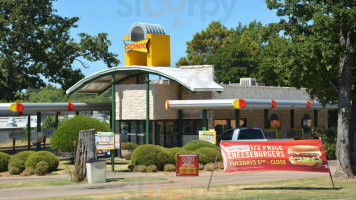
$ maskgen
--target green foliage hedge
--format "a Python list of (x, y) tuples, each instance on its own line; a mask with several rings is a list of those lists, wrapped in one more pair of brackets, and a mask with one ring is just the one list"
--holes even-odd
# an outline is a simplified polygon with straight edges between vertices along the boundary
[(51, 139), (51, 148), (57, 150), (69, 152), (75, 152), (76, 148), (76, 142), (78, 139), (79, 131), (83, 130), (94, 129), (95, 129), (96, 132), (100, 131), (104, 132), (108, 132), (111, 131), (109, 124), (108, 124), (97, 119), (95, 119), (85, 116), (76, 116), (73, 118), (71, 118), (64, 121), (58, 128), (54, 133), (54, 134)]
[(56, 155), (51, 152), (47, 151), (38, 151), (40, 152), (36, 152), (29, 157), (25, 163), (25, 168), (31, 167), (34, 169), (35, 169), (38, 162), (44, 161), (48, 163), (49, 167), (49, 172), (52, 171), (56, 170), (59, 164), (59, 160)]
[[(207, 158), (207, 162), (210, 163), (214, 163), (215, 161), (216, 155), (218, 151), (217, 149), (208, 147), (205, 147), (198, 149), (196, 152), (200, 153), (205, 154)], [(217, 161), (221, 161), (222, 160), (222, 156), (220, 152), (219, 152)]]
[(34, 171), (34, 174), (41, 176), (47, 174), (49, 171), (49, 166), (47, 162), (45, 161), (40, 161), (40, 162), (36, 164), (36, 167)]
[(26, 162), (26, 161), (30, 156), (31, 155), (36, 152), (34, 151), (24, 151), (20, 152), (11, 157), (9, 161), (11, 164), (12, 160), (18, 159), (23, 161)]
[(124, 150), (133, 150), (137, 148), (139, 146), (135, 143), (129, 142), (124, 142), (126, 143), (121, 143), (121, 149)]
[(328, 129), (322, 132), (315, 131), (313, 128), (312, 133), (314, 136), (315, 137), (319, 137), (322, 139), (323, 143), (324, 150), (326, 155), (328, 159), (336, 159), (336, 149), (337, 135), (337, 131), (332, 129)]
[(163, 170), (164, 165), (166, 164), (170, 164), (174, 163), (174, 161), (173, 154), (165, 148), (157, 145), (147, 144), (143, 145), (141, 145), (136, 148), (133, 152), (131, 158), (131, 165), (135, 166), (138, 165), (145, 165), (143, 166), (156, 165), (159, 170)]
[(180, 147), (174, 147), (172, 148), (167, 149), (173, 154), (174, 157), (176, 154), (176, 153), (184, 149)]
[[(25, 168), (25, 161), (18, 159), (20, 158), (17, 158), (13, 159), (9, 159), (11, 160), (8, 165), (8, 169), (11, 175), (18, 174), (20, 174)], [(16, 171), (15, 169), (16, 167)]]
[(10, 157), (10, 155), (6, 153), (2, 152), (0, 152), (0, 172), (5, 171), (9, 170), (8, 169), (8, 165)]
[(194, 151), (204, 147), (209, 147), (217, 149), (219, 148), (215, 145), (209, 142), (202, 140), (194, 140), (190, 142), (185, 145), (184, 145), (183, 149), (188, 150)]

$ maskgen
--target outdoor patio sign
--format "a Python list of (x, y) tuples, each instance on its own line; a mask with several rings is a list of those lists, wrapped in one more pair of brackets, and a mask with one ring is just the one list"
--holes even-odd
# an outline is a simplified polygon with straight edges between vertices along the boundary
[(14, 129), (16, 130), (11, 130), (9, 133), (9, 138), (17, 140), (24, 140), (25, 138), (25, 131), (24, 131), (21, 129)]
[(115, 141), (113, 132), (97, 132), (97, 134), (95, 136), (95, 144), (97, 149), (100, 150), (111, 150), (115, 149)]
[(44, 140), (43, 136), (43, 132), (36, 132), (36, 130), (31, 130), (31, 141), (34, 143), (38, 143), (36, 142), (42, 143)]
[(120, 138), (120, 134), (115, 134), (114, 143), (115, 141), (115, 149), (120, 149), (120, 144), (121, 146), (120, 141), (121, 141)]
[(47, 137), (51, 137), (54, 133), (54, 129), (52, 128), (48, 127), (45, 129), (43, 129), (44, 136)]
[(176, 176), (199, 176), (199, 154), (177, 154), (177, 159)]
[(300, 171), (323, 172), (330, 173), (330, 171), (324, 150), (321, 140), (285, 140), (283, 141), (221, 141), (220, 145), (223, 158), (225, 172), (244, 171), (275, 170)]
[(213, 129), (208, 130), (210, 131), (199, 131), (199, 140), (204, 140), (209, 142), (213, 144), (216, 144), (216, 131)]

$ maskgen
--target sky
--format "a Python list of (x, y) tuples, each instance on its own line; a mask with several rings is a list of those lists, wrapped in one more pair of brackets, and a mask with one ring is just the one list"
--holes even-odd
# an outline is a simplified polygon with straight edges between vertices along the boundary
[[(255, 20), (266, 24), (280, 21), (274, 11), (269, 10), (264, 0), (99, 0), (62, 0), (53, 2), (53, 7), (57, 10), (57, 14), (63, 17), (79, 17), (78, 27), (70, 30), (73, 38), (78, 39), (78, 33), (84, 32), (91, 35), (96, 35), (102, 32), (108, 33), (108, 39), (113, 43), (109, 50), (119, 55), (118, 58), (121, 62), (120, 66), (124, 66), (124, 45), (123, 43), (124, 35), (128, 35), (128, 32), (131, 25), (137, 22), (156, 24), (160, 24), (165, 28), (166, 34), (170, 35), (171, 43), (171, 66), (175, 66), (175, 63), (182, 57), (186, 56), (186, 42), (192, 40), (194, 34), (207, 28), (210, 22), (215, 21), (219, 21), (228, 28), (236, 28), (239, 23), (245, 25)], [(103, 62), (98, 62), (92, 63), (88, 61), (87, 64), (90, 68), (82, 68), (78, 62), (75, 66), (80, 67), (86, 77), (96, 72), (107, 68)]]

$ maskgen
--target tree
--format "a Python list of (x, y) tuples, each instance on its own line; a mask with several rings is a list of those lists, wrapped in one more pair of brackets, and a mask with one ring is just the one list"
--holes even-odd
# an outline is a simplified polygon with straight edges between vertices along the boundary
[(353, 178), (356, 173), (356, 115), (356, 106), (354, 102), (351, 106), (351, 100), (356, 103), (356, 93), (355, 89), (356, 77), (355, 61), (356, 27), (356, 15), (355, 8), (356, 2), (352, 0), (337, 1), (331, 0), (311, 0), (307, 1), (297, 0), (267, 0), (268, 9), (277, 9), (277, 15), (282, 17), (279, 24), (287, 38), (292, 39), (287, 50), (282, 52), (289, 60), (284, 63), (289, 73), (291, 85), (298, 88), (302, 87), (306, 87), (309, 94), (323, 103), (327, 103), (331, 102), (338, 103), (338, 131), (336, 151), (337, 161), (337, 167), (335, 176), (342, 178)]
[(47, 103), (62, 102), (67, 102), (68, 100), (68, 98), (64, 91), (61, 89), (57, 88), (51, 84), (49, 84), (45, 87), (40, 89), (41, 90), (31, 89), (31, 88), (26, 91), (27, 97), (26, 102), (37, 103), (43, 102)]
[(221, 81), (226, 83), (230, 81), (235, 83), (239, 81), (240, 78), (245, 77), (255, 77), (259, 61), (260, 52), (260, 48), (258, 43), (251, 38), (251, 33), (249, 30), (245, 30), (242, 34), (237, 37), (232, 43), (227, 45), (223, 48), (221, 48), (214, 54), (209, 57), (205, 63), (214, 65), (215, 69), (215, 74), (219, 79)]
[(290, 39), (284, 37), (279, 35), (280, 30), (279, 27), (274, 24), (269, 24), (264, 31), (262, 38), (263, 44), (261, 47), (261, 53), (258, 66), (257, 77), (256, 75), (257, 80), (263, 82), (269, 86), (290, 86), (289, 76), (288, 74), (288, 70), (285, 66), (285, 63), (288, 62), (288, 57), (285, 56), (288, 50), (288, 46), (290, 42)]
[(187, 42), (187, 48), (186, 53), (188, 54), (187, 57), (183, 57), (175, 64), (178, 66), (187, 65), (191, 65), (204, 64), (208, 57), (215, 53), (221, 48), (225, 47), (229, 43), (230, 43), (232, 38), (233, 30), (229, 30), (218, 21), (212, 21), (206, 29), (199, 32), (194, 35), (192, 40)]
[(52, 6), (52, 0), (35, 1), (33, 0), (1, 0), (0, 5), (0, 68), (1, 72), (0, 77), (0, 99), (12, 100), (23, 97), (18, 95), (21, 91), (30, 87), (36, 89), (45, 86), (44, 79), (61, 85), (63, 90), (65, 90), (84, 77), (80, 70), (73, 67), (73, 62), (80, 62), (82, 66), (87, 67), (84, 60), (93, 61), (97, 61), (101, 60), (109, 67), (113, 67), (119, 64), (119, 60), (116, 59), (116, 54), (109, 52), (108, 47), (112, 44), (107, 38), (107, 33), (100, 33), (96, 36), (91, 36), (84, 33), (79, 34), (80, 41), (76, 42), (70, 35), (70, 29), (77, 27), (76, 22), (80, 19), (76, 17), (69, 18), (58, 16)]

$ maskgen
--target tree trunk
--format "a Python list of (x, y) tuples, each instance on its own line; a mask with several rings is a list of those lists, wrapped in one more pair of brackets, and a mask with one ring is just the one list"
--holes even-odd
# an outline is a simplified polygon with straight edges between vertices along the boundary
[(90, 160), (96, 160), (97, 158), (96, 154), (95, 141), (95, 129), (91, 129), (89, 130), (80, 131), (78, 141), (76, 154), (75, 165), (75, 176), (74, 178), (76, 182), (79, 182), (86, 181), (87, 175), (86, 166), (86, 162)]
[(350, 141), (351, 159), (350, 157), (351, 163), (351, 169), (354, 175), (356, 174), (356, 100), (354, 97), (354, 99), (352, 102), (352, 114), (351, 119), (350, 136)]
[(342, 56), (340, 60), (340, 78), (339, 82), (338, 123), (338, 131), (336, 148), (337, 166), (334, 176), (345, 179), (350, 179), (354, 177), (354, 175), (351, 169), (351, 161), (350, 136), (350, 122), (352, 113), (351, 102), (351, 76), (355, 57), (354, 52), (355, 54), (353, 43), (353, 36), (351, 31), (344, 31), (345, 29), (344, 25), (341, 21), (340, 30), (340, 42), (343, 47), (345, 47), (345, 51)]

